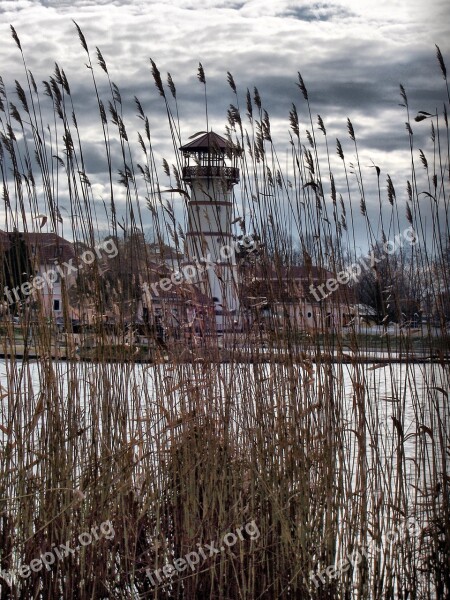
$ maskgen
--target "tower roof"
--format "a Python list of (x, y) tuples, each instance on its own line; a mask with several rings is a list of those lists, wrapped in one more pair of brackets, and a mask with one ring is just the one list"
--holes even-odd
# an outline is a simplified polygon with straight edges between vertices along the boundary
[(235, 148), (232, 143), (221, 136), (212, 131), (207, 133), (203, 132), (199, 134), (196, 134), (195, 138), (190, 142), (180, 147), (180, 150), (187, 153), (191, 152), (204, 153), (210, 153), (211, 151), (217, 153), (226, 153), (234, 150)]

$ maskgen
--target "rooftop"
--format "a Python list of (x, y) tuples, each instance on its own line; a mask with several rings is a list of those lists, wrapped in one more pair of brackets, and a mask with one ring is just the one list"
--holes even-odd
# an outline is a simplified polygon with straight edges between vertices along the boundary
[(224, 154), (235, 150), (235, 146), (229, 141), (212, 131), (210, 132), (201, 132), (194, 135), (192, 141), (180, 147), (180, 150), (184, 153), (196, 152), (199, 153), (217, 153)]

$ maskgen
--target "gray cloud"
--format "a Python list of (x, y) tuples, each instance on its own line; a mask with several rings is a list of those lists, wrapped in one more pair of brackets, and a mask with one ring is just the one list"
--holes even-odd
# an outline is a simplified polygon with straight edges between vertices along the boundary
[[(162, 2), (79, 0), (74, 2), (23, 0), (16, 2), (0, 0), (2, 46), (0, 52), (3, 76), (13, 102), (18, 102), (13, 89), (14, 79), (25, 80), (20, 54), (10, 36), (8, 21), (16, 26), (28, 64), (38, 82), (49, 77), (56, 61), (68, 76), (81, 134), (86, 167), (98, 198), (106, 196), (107, 180), (101, 129), (90, 70), (86, 68), (87, 56), (81, 47), (71, 17), (79, 23), (86, 37), (94, 64), (99, 92), (107, 107), (110, 96), (107, 79), (96, 63), (95, 46), (100, 46), (112, 78), (120, 88), (123, 104), (123, 115), (135, 161), (143, 161), (142, 152), (137, 143), (137, 131), (143, 131), (143, 123), (137, 117), (133, 97), (138, 96), (149, 119), (156, 159), (174, 161), (163, 101), (156, 90), (150, 70), (149, 57), (155, 59), (164, 81), (169, 70), (177, 87), (183, 142), (194, 132), (205, 128), (203, 87), (196, 78), (199, 60), (205, 67), (210, 124), (223, 133), (228, 106), (237, 102), (226, 81), (226, 71), (231, 71), (237, 84), (241, 110), (245, 114), (245, 90), (257, 87), (270, 116), (274, 138), (282, 155), (289, 149), (289, 111), (293, 102), (297, 105), (303, 130), (310, 129), (306, 105), (297, 86), (297, 71), (301, 72), (309, 92), (314, 121), (318, 112), (326, 123), (332, 154), (335, 150), (334, 137), (341, 139), (347, 156), (352, 160), (352, 148), (347, 136), (346, 119), (351, 117), (367, 170), (372, 159), (395, 178), (404, 179), (408, 172), (408, 142), (398, 85), (403, 82), (408, 94), (412, 116), (419, 110), (433, 111), (445, 101), (445, 91), (435, 56), (434, 43), (438, 43), (446, 58), (450, 55), (444, 18), (446, 4), (439, 0), (427, 9), (427, 25), (424, 29), (424, 11), (417, 0), (411, 0), (407, 10), (403, 2), (382, 0), (376, 6), (367, 0), (355, 3), (350, 0), (328, 3), (279, 0), (275, 2), (207, 0), (200, 6), (193, 0)], [(429, 129), (418, 124), (414, 129), (417, 142), (426, 147)], [(112, 145), (114, 170), (121, 168), (120, 146), (115, 141)], [(44, 118), (51, 122), (51, 114), (44, 108)], [(376, 189), (368, 183), (369, 194)], [(109, 123), (111, 135), (116, 127)]]

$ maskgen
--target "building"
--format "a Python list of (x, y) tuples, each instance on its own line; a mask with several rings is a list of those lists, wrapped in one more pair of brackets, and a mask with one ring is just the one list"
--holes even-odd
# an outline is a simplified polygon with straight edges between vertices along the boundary
[(232, 249), (233, 239), (231, 227), (233, 208), (233, 187), (239, 180), (239, 170), (237, 166), (238, 151), (233, 144), (212, 131), (197, 136), (189, 143), (181, 147), (184, 159), (182, 175), (184, 182), (190, 187), (190, 194), (187, 203), (187, 239), (186, 248), (187, 260), (194, 266), (205, 259), (213, 263), (214, 267), (206, 270), (195, 282), (199, 287), (201, 292), (215, 303), (216, 323), (217, 331), (224, 331), (233, 329), (239, 310), (237, 271), (234, 253)]
[(353, 290), (347, 286), (342, 286), (322, 299), (317, 299), (311, 291), (327, 281), (333, 278), (333, 273), (323, 268), (310, 265), (306, 266), (282, 266), (277, 268), (271, 263), (257, 263), (251, 273), (246, 273), (242, 278), (242, 297), (244, 305), (251, 315), (250, 320), (261, 320), (268, 323), (269, 327), (292, 328), (301, 331), (318, 331), (338, 329), (349, 324), (354, 317), (353, 307), (355, 303), (355, 298)]
[(182, 264), (184, 260), (184, 255), (180, 252), (168, 245), (163, 243), (151, 243), (147, 245), (147, 254), (150, 261), (158, 265), (165, 265), (170, 268), (175, 270), (179, 268), (180, 264)]
[(64, 291), (70, 289), (76, 282), (76, 269), (70, 267), (75, 257), (73, 244), (54, 233), (14, 232), (0, 231), (0, 247), (2, 259), (4, 283), (3, 287), (4, 301), (9, 307), (9, 312), (17, 312), (19, 307), (28, 306), (40, 310), (47, 316), (57, 319), (63, 317)]
[(196, 334), (208, 334), (215, 330), (215, 306), (211, 299), (202, 293), (197, 285), (193, 284), (186, 280), (180, 280), (173, 275), (181, 271), (171, 269), (164, 264), (149, 263), (146, 272), (146, 281), (141, 283), (142, 295), (136, 314), (135, 323), (139, 328), (157, 337), (167, 336), (178, 339)]

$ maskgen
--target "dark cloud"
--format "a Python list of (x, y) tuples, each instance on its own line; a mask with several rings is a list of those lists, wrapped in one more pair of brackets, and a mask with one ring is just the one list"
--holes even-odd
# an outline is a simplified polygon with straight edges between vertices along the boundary
[(286, 17), (292, 17), (296, 19), (309, 22), (312, 21), (328, 21), (338, 18), (347, 18), (355, 15), (350, 11), (343, 8), (343, 7), (336, 4), (322, 3), (314, 3), (308, 5), (291, 7), (284, 13)]
[[(163, 100), (158, 94), (151, 73), (149, 56), (155, 60), (165, 83), (168, 70), (176, 83), (182, 142), (196, 131), (205, 129), (204, 87), (197, 79), (198, 62), (205, 67), (209, 122), (220, 134), (224, 131), (229, 105), (238, 103), (225, 78), (230, 70), (238, 87), (238, 102), (245, 122), (245, 89), (257, 87), (270, 117), (273, 137), (281, 156), (289, 150), (289, 112), (293, 102), (298, 107), (303, 137), (311, 128), (307, 106), (297, 85), (297, 70), (302, 73), (309, 95), (315, 130), (318, 113), (326, 123), (331, 155), (335, 156), (335, 137), (340, 138), (349, 161), (355, 160), (347, 131), (347, 116), (353, 121), (367, 178), (368, 202), (378, 198), (371, 160), (399, 181), (403, 190), (409, 167), (405, 109), (400, 107), (399, 83), (406, 87), (412, 119), (419, 109), (434, 112), (445, 100), (445, 90), (435, 55), (434, 41), (440, 44), (445, 58), (450, 55), (443, 17), (445, 5), (438, 0), (427, 14), (427, 28), (416, 0), (406, 10), (403, 2), (334, 2), (312, 3), (277, 0), (273, 2), (206, 0), (200, 6), (192, 0), (157, 2), (86, 0), (73, 2), (22, 0), (13, 3), (0, 0), (2, 46), (0, 50), (2, 76), (15, 103), (14, 79), (25, 80), (21, 56), (10, 36), (8, 22), (14, 22), (29, 66), (42, 90), (41, 80), (52, 75), (55, 60), (65, 70), (70, 84), (87, 172), (93, 185), (92, 198), (103, 215), (102, 200), (108, 201), (108, 177), (102, 127), (91, 72), (71, 18), (80, 24), (90, 49), (99, 94), (107, 110), (114, 183), (124, 160), (108, 105), (112, 99), (107, 77), (97, 64), (95, 46), (100, 46), (112, 79), (119, 87), (122, 100), (121, 110), (131, 149), (125, 161), (141, 162), (145, 159), (137, 140), (139, 130), (145, 139), (144, 124), (138, 117), (133, 97), (137, 95), (149, 120), (155, 159), (159, 170), (164, 156), (171, 163), (176, 161)], [(429, 123), (413, 124), (415, 139), (421, 148), (429, 144)], [(43, 121), (53, 127), (50, 99), (42, 98)], [(124, 190), (116, 183), (120, 211), (125, 208)], [(61, 183), (61, 203), (65, 202), (68, 194)], [(182, 218), (182, 203), (177, 199), (177, 215)], [(175, 105), (168, 90), (168, 99), (175, 115)], [(322, 134), (318, 134), (319, 147), (324, 150)], [(160, 173), (162, 185), (166, 184), (166, 176)], [(151, 214), (144, 209), (146, 224)]]

